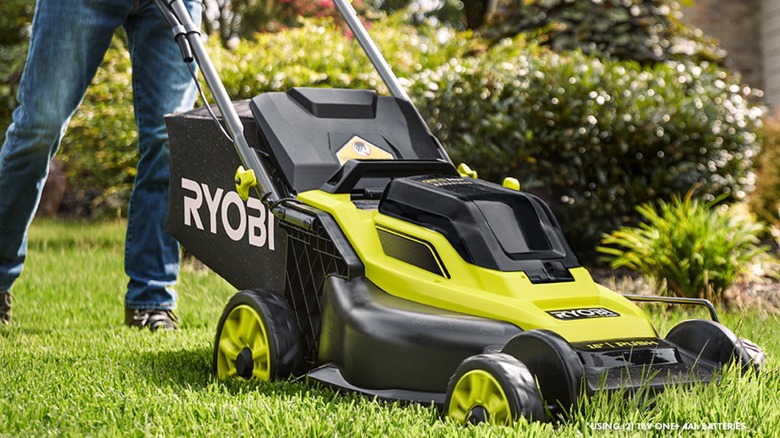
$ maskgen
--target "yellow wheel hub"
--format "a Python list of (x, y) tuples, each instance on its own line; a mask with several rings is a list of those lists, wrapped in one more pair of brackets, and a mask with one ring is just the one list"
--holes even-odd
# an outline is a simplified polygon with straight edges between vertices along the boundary
[(217, 359), (217, 373), (219, 378), (238, 376), (246, 378), (254, 377), (266, 381), (270, 380), (270, 352), (267, 331), (261, 318), (251, 306), (241, 304), (235, 307), (225, 320), (219, 335)]
[(457, 382), (452, 392), (451, 399), (448, 409), (448, 415), (460, 423), (465, 423), (481, 421), (487, 421), (493, 424), (510, 425), (513, 420), (509, 401), (502, 387), (492, 374), (480, 369), (467, 372)]

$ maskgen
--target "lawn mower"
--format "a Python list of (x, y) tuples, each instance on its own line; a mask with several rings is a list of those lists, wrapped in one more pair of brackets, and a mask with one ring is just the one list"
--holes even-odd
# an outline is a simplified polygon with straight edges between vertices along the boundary
[[(707, 300), (620, 295), (596, 283), (576, 257), (549, 206), (538, 197), (520, 190), (517, 181), (508, 177), (502, 185), (481, 180), (466, 166), (455, 166), (424, 121), (347, 0), (334, 2), (390, 91), (390, 97), (360, 89), (294, 88), (284, 92), (265, 93), (244, 101), (231, 101), (181, 0), (155, 0), (172, 27), (187, 64), (195, 59), (215, 100), (219, 115), (208, 106), (168, 117), (171, 160), (170, 201), (167, 229), (187, 250), (238, 289), (218, 320), (212, 364), (217, 377), (271, 380), (302, 376), (323, 384), (385, 400), (433, 404), (458, 422), (507, 424), (521, 417), (540, 421), (598, 391), (649, 389), (713, 381), (730, 362), (746, 370), (761, 367), (766, 355), (719, 323), (714, 307)], [(662, 338), (634, 300), (705, 306), (712, 320), (681, 321)]]

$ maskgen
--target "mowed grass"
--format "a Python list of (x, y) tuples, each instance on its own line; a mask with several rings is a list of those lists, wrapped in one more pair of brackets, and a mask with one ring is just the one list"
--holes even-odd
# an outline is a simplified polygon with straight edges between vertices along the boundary
[[(603, 435), (606, 428), (619, 437), (656, 434), (713, 435), (729, 434), (726, 428), (737, 428), (740, 435), (775, 436), (780, 427), (780, 378), (775, 367), (780, 353), (778, 318), (753, 312), (721, 314), (722, 321), (738, 333), (761, 344), (771, 357), (767, 373), (743, 377), (732, 371), (719, 384), (673, 389), (651, 400), (641, 394), (627, 397), (599, 395), (583, 401), (579, 409), (556, 423), (517, 423), (510, 428), (493, 426), (463, 427), (441, 420), (436, 409), (427, 406), (380, 403), (367, 398), (317, 387), (303, 380), (271, 383), (217, 380), (211, 373), (212, 344), (217, 321), (227, 299), (236, 291), (214, 273), (185, 264), (177, 289), (180, 295), (178, 311), (183, 320), (182, 329), (172, 333), (153, 333), (123, 327), (123, 298), (126, 279), (123, 269), (124, 223), (118, 222), (96, 224), (37, 221), (30, 231), (28, 264), (14, 291), (14, 320), (12, 326), (0, 327), (0, 436), (355, 436), (578, 436)], [(675, 322), (692, 316), (679, 312), (667, 313), (662, 309), (651, 309), (651, 315), (663, 335)]]

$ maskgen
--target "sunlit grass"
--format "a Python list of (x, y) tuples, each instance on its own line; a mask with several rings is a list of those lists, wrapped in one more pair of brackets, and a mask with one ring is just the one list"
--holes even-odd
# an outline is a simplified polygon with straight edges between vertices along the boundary
[[(517, 423), (511, 428), (486, 426), (461, 427), (440, 419), (437, 410), (427, 406), (378, 403), (364, 397), (338, 393), (299, 381), (266, 383), (216, 380), (211, 374), (212, 343), (215, 327), (223, 305), (234, 291), (227, 283), (209, 271), (184, 265), (178, 289), (180, 296), (178, 311), (184, 322), (181, 330), (171, 333), (151, 333), (123, 327), (123, 297), (126, 280), (122, 266), (124, 229), (123, 222), (97, 224), (48, 222), (36, 222), (31, 230), (29, 263), (15, 288), (14, 321), (10, 327), (0, 327), (0, 436), (128, 436), (445, 436), (558, 436), (603, 435), (601, 428), (618, 426), (620, 435), (647, 434), (642, 428), (683, 428), (686, 424), (731, 425), (755, 436), (772, 436), (780, 427), (780, 380), (774, 368), (780, 349), (777, 318), (746, 314), (720, 314), (724, 324), (763, 346), (770, 356), (769, 371), (755, 377), (728, 373), (719, 384), (671, 389), (652, 401), (636, 396), (597, 395), (582, 402), (581, 408), (557, 423)], [(650, 314), (663, 335), (675, 322), (692, 316), (653, 307)], [(722, 435), (722, 430), (699, 430), (700, 434)]]

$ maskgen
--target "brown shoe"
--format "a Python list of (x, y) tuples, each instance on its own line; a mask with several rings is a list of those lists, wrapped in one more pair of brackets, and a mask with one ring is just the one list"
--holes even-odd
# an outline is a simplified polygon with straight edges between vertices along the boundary
[(133, 309), (125, 308), (125, 324), (130, 327), (136, 327), (140, 329), (147, 328), (152, 331), (161, 330), (168, 331), (178, 329), (177, 325), (179, 320), (175, 313), (171, 310), (159, 309)]
[(0, 324), (9, 324), (11, 320), (12, 314), (11, 306), (12, 296), (8, 291), (0, 291)]

